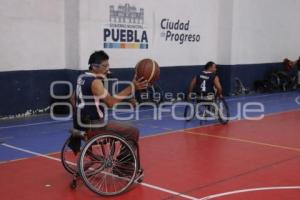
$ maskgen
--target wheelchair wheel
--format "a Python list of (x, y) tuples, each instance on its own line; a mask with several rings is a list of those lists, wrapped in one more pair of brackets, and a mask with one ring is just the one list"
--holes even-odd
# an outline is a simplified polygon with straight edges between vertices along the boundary
[(66, 171), (70, 173), (70, 174), (74, 174), (77, 170), (77, 162), (79, 155), (79, 153), (74, 153), (69, 146), (68, 147), (70, 140), (70, 136), (65, 142), (62, 148), (61, 153), (61, 162)]
[(131, 185), (133, 184), (138, 173), (138, 161), (136, 156), (135, 151), (129, 143), (120, 136), (112, 135), (98, 135), (89, 140), (84, 146), (78, 161), (79, 168), (79, 172), (82, 179), (86, 186), (92, 191), (99, 195), (106, 196), (118, 195), (128, 190)]
[(220, 123), (225, 125), (225, 123), (226, 125), (229, 121), (230, 116), (229, 109), (227, 102), (223, 99), (217, 99), (216, 101), (218, 109), (218, 119)]
[(187, 122), (191, 121), (195, 116), (195, 111), (196, 113), (195, 108), (195, 103), (197, 102), (193, 101), (189, 101), (187, 102), (192, 104), (190, 105), (186, 105), (184, 109), (184, 117)]

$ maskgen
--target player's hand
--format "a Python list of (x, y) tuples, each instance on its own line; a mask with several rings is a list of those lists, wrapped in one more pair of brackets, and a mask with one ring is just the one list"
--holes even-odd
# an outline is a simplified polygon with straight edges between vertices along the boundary
[(140, 77), (137, 81), (135, 77), (133, 81), (133, 82), (135, 90), (139, 90), (146, 89), (149, 85), (149, 84), (148, 80), (145, 80), (142, 76), (141, 79)]

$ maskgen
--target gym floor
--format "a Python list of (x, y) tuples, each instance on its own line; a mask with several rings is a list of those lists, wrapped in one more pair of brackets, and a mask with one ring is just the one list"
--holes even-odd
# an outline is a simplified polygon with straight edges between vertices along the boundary
[[(229, 125), (221, 125), (216, 122), (200, 122), (196, 119), (189, 122), (173, 120), (170, 114), (165, 113), (162, 120), (153, 120), (151, 116), (152, 110), (147, 109), (140, 112), (142, 119), (129, 122), (139, 128), (141, 133), (140, 145), (141, 153), (141, 162), (145, 172), (144, 183), (134, 185), (130, 191), (110, 199), (195, 199), (206, 200), (210, 199), (231, 200), (243, 200), (250, 199), (263, 200), (267, 199), (278, 200), (298, 200), (300, 195), (300, 137), (299, 133), (300, 125), (300, 107), (295, 100), (300, 94), (299, 92), (289, 92), (263, 95), (259, 95), (226, 99), (229, 105), (232, 117), (238, 112), (238, 103), (261, 102), (265, 107), (263, 120), (247, 120), (243, 119), (230, 121)], [(72, 125), (71, 121), (53, 121), (47, 115), (28, 119), (0, 122), (0, 129), (0, 186), (1, 198), (6, 200), (13, 199), (20, 199), (24, 200), (37, 198), (46, 200), (89, 199), (100, 199), (97, 195), (89, 191), (80, 181), (76, 190), (70, 189), (69, 184), (72, 178), (64, 169), (60, 163), (59, 154), (60, 149), (68, 136), (68, 130)], [(178, 108), (175, 113), (183, 114), (183, 108)]]

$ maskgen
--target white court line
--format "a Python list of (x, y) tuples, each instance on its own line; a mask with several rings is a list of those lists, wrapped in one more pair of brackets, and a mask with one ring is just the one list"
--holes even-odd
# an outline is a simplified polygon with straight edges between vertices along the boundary
[[(0, 130), (5, 129), (13, 128), (24, 127), (30, 126), (41, 125), (47, 124), (62, 123), (70, 122), (73, 120), (71, 119), (69, 120), (55, 120), (40, 122), (35, 123), (21, 124), (17, 125), (5, 126), (1, 127), (0, 125)], [(142, 110), (139, 110), (139, 112), (143, 112), (152, 110), (154, 109), (146, 109)], [(110, 116), (112, 116), (112, 114), (107, 115)], [(124, 114), (126, 114), (125, 111)]]
[(30, 154), (42, 157), (53, 160), (61, 162), (60, 161), (60, 159), (49, 156), (39, 153), (28, 150), (14, 146), (4, 143), (1, 144), (1, 145), (12, 149), (17, 150)]
[[(52, 121), (47, 121), (35, 123), (23, 124), (8, 126), (6, 126), (0, 127), (0, 130), (5, 129), (14, 128), (23, 127), (39, 125), (50, 124), (59, 123), (63, 123), (73, 121), (71, 120), (66, 120), (56, 121), (50, 120)], [(275, 96), (285, 94), (283, 93), (278, 93), (274, 94), (270, 94), (255, 96), (249, 96), (235, 97), (227, 98), (226, 100), (227, 102), (234, 101), (242, 100), (250, 98), (260, 98), (270, 96)], [(154, 109), (147, 109), (143, 110), (139, 110), (139, 112), (143, 112), (152, 110)], [(181, 106), (177, 106), (179, 107), (183, 107), (183, 105)], [(109, 116), (112, 116), (112, 114), (109, 114)], [(133, 121), (138, 121), (136, 120), (130, 120)]]
[[(154, 137), (158, 136), (162, 136), (170, 134), (178, 134), (178, 132), (182, 133), (186, 133), (185, 132), (193, 129), (202, 128), (218, 125), (220, 124), (217, 122), (215, 123), (207, 124), (199, 126), (192, 127), (180, 129), (173, 129), (165, 127), (161, 127), (162, 129), (169, 130), (167, 131), (156, 133), (154, 133), (150, 135), (141, 136), (141, 139), (145, 139)], [(264, 115), (266, 116), (264, 117), (271, 116), (287, 113), (291, 112), (295, 112), (300, 111), (300, 109), (296, 109), (294, 110), (290, 110), (279, 112), (272, 113)], [(8, 162), (11, 162), (26, 159), (30, 159), (28, 158), (21, 158), (23, 159), (18, 159), (6, 161), (0, 162), (0, 164)], [(240, 119), (236, 120), (230, 121), (230, 123), (238, 122), (240, 121), (244, 121), (247, 119)], [(59, 151), (57, 152), (52, 152), (48, 154), (57, 154), (61, 152)]]
[[(218, 125), (219, 123), (217, 122), (215, 123), (207, 124), (203, 125), (186, 128), (178, 129), (173, 129), (165, 127), (160, 127), (162, 128), (169, 131), (160, 132), (158, 133), (154, 133), (150, 135), (146, 135), (141, 137), (141, 139), (153, 138), (151, 137), (153, 137), (166, 135), (174, 133), (178, 134), (178, 132), (184, 133), (186, 133), (184, 132), (192, 129), (203, 128)], [(289, 110), (285, 111), (270, 113), (265, 115), (265, 117), (270, 116), (272, 116), (287, 113), (291, 112), (295, 112), (300, 111), (300, 109), (292, 109), (294, 110)], [(246, 121), (246, 119), (240, 119), (231, 121), (229, 122), (232, 123), (242, 121)], [(12, 160), (0, 162), (0, 164), (7, 162), (10, 162), (19, 160), (20, 159), (17, 159), (13, 160)], [(51, 152), (53, 153), (48, 153), (51, 154), (56, 154), (61, 152)], [(29, 159), (27, 158), (22, 158), (25, 159)]]
[[(163, 192), (171, 194), (177, 196), (192, 200), (198, 200), (198, 198), (183, 194), (180, 193), (172, 190), (166, 189), (161, 187), (146, 183), (137, 183), (139, 184), (145, 187), (146, 187)], [(0, 145), (17, 150), (34, 155), (38, 156), (52, 160), (60, 162), (62, 161), (60, 159), (49, 156), (36, 152), (35, 152), (25, 149), (17, 147), (7, 144), (4, 143)]]
[[(140, 137), (143, 139), (145, 139), (153, 137), (165, 135), (177, 132), (182, 132), (183, 134), (185, 130), (188, 130), (198, 128), (207, 127), (216, 125), (216, 123), (212, 123), (214, 124), (208, 124), (203, 126), (199, 126), (182, 129), (168, 131), (153, 135), (151, 135)], [(141, 183), (143, 186), (158, 190), (178, 196), (189, 199), (197, 200), (197, 198), (186, 195), (170, 190), (159, 187), (149, 184), (145, 183)], [(34, 155), (35, 155), (53, 160), (60, 162), (60, 159), (49, 156), (35, 152), (28, 150), (3, 143), (2, 145), (7, 147), (10, 148), (28, 153)], [(271, 116), (286, 113), (291, 112), (300, 111), (300, 109), (295, 109), (297, 110), (291, 110), (273, 113), (266, 115), (264, 116)], [(207, 198), (210, 198), (211, 200), (212, 195), (209, 196), (198, 200), (207, 200)], [(242, 120), (237, 120), (231, 122), (235, 122), (244, 120), (246, 119), (240, 119)], [(6, 161), (8, 162), (1, 162), (0, 164), (2, 164), (10, 162), (11, 161)], [(24, 160), (22, 159), (16, 159), (16, 161), (20, 160)], [(55, 152), (58, 153), (60, 152)], [(297, 187), (299, 186), (294, 186)], [(300, 190), (300, 185), (299, 188)], [(218, 197), (213, 197), (216, 198)]]
[(62, 123), (66, 122), (70, 122), (72, 120), (66, 120), (64, 121), (47, 121), (35, 123), (23, 124), (8, 126), (6, 126), (0, 127), (0, 130), (5, 129), (13, 128), (24, 127), (39, 125), (47, 124)]
[[(156, 190), (171, 194), (173, 195), (182, 197), (187, 199), (196, 200), (206, 200), (215, 199), (221, 197), (228, 196), (236, 194), (253, 192), (260, 191), (280, 190), (300, 190), (300, 186), (286, 186), (266, 187), (254, 188), (238, 190), (227, 192), (211, 195), (201, 198), (200, 199), (195, 197), (179, 193), (175, 191), (167, 189), (161, 187), (146, 183), (137, 183), (139, 184), (146, 187)], [(24, 152), (45, 158), (56, 161), (61, 162), (61, 160), (60, 159), (49, 156), (39, 153), (28, 150), (10, 145), (4, 143), (0, 145), (10, 148)]]
[[(166, 135), (168, 134), (181, 132), (183, 133), (192, 129), (195, 129), (208, 127), (218, 125), (220, 125), (219, 121), (214, 123), (208, 124), (197, 126), (187, 128), (179, 129), (170, 129), (170, 131), (162, 132), (154, 134), (148, 135), (141, 137), (143, 139), (159, 136)], [(271, 113), (263, 115), (265, 116), (263, 117), (274, 116), (281, 114), (292, 112), (296, 112), (300, 111), (300, 107), (299, 109), (288, 110), (284, 111)], [(229, 121), (230, 124), (235, 122), (246, 121), (248, 120), (246, 119), (237, 119), (235, 120)], [(163, 128), (165, 127), (160, 127)]]
[(206, 200), (215, 199), (221, 197), (237, 194), (244, 193), (260, 191), (280, 190), (300, 190), (300, 186), (277, 186), (275, 187), (266, 187), (254, 188), (238, 190), (222, 193), (211, 195), (198, 199), (201, 200)]

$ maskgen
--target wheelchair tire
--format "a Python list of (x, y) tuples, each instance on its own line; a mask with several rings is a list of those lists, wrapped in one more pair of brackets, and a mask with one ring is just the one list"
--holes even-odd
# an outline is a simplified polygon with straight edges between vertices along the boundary
[(70, 136), (65, 142), (61, 150), (61, 162), (66, 171), (70, 173), (70, 174), (74, 174), (77, 170), (77, 157), (79, 154), (78, 152), (78, 155), (74, 155), (74, 153), (68, 146), (68, 145), (70, 141)]
[(110, 135), (97, 135), (90, 139), (84, 146), (78, 159), (79, 173), (85, 185), (92, 191), (99, 195), (104, 196), (112, 196), (120, 194), (127, 191), (134, 182), (136, 177), (138, 173), (138, 161), (136, 156), (135, 151), (129, 143), (123, 138), (119, 136), (115, 135)]

